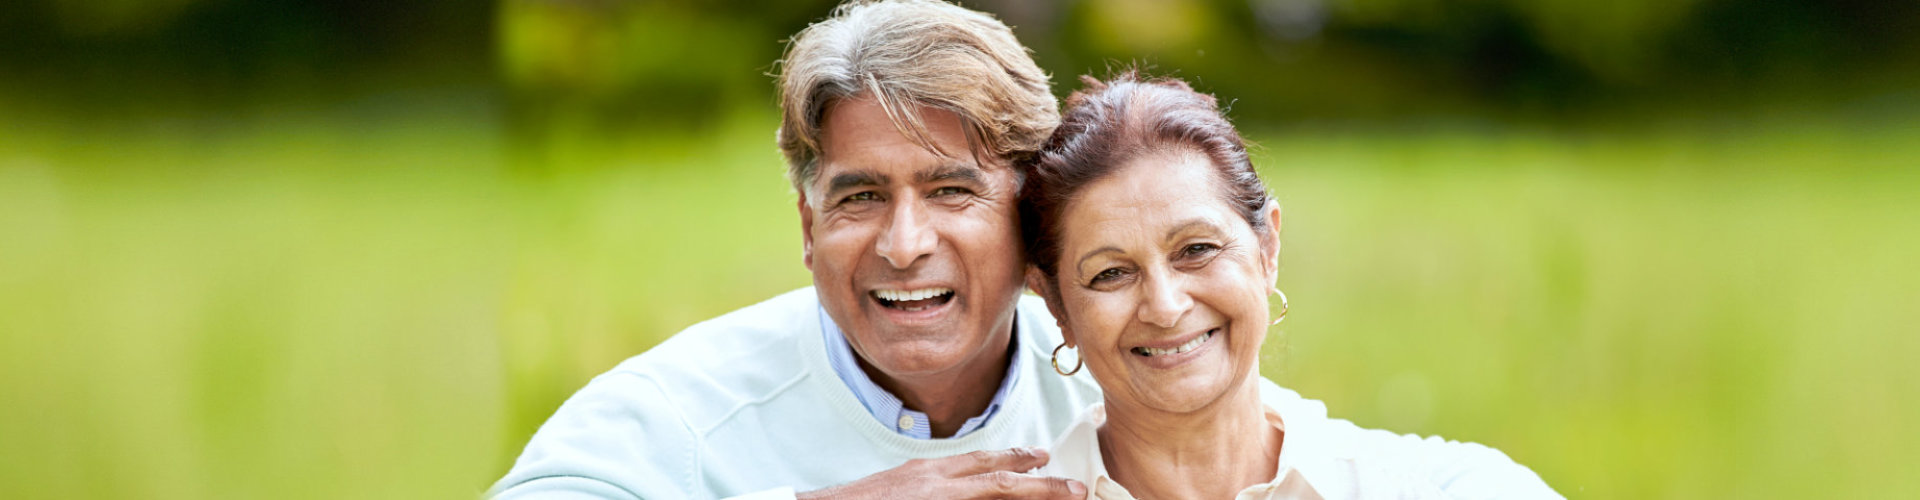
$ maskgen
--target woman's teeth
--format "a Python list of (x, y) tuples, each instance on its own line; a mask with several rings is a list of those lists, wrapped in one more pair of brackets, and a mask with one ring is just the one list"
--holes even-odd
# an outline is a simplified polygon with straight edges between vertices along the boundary
[(1146, 356), (1156, 356), (1188, 352), (1198, 347), (1210, 339), (1217, 330), (1211, 330), (1179, 346), (1169, 349), (1162, 349), (1143, 347), (1135, 347), (1132, 352)]

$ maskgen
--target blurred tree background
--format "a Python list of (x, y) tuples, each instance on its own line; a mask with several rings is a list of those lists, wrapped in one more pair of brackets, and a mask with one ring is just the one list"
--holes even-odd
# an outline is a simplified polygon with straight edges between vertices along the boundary
[[(809, 283), (772, 133), (777, 119), (770, 77), (788, 35), (829, 13), (834, 1), (432, 0), (23, 0), (0, 4), (0, 402), (0, 493), (27, 498), (473, 497), (504, 472), (534, 428), (587, 379), (693, 323)], [(1488, 443), (1509, 453), (1570, 497), (1910, 498), (1920, 494), (1920, 435), (1903, 426), (1920, 418), (1920, 332), (1913, 325), (1920, 289), (1920, 3), (1855, 0), (1373, 0), (964, 1), (1012, 24), (1064, 96), (1078, 76), (1138, 61), (1226, 99), (1287, 211), (1282, 287), (1294, 298), (1294, 319), (1269, 339), (1264, 373), (1363, 425)]]

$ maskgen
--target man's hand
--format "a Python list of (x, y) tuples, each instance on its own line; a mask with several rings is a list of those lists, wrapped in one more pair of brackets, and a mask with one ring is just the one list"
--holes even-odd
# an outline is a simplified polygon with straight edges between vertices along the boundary
[(1086, 487), (1079, 482), (1067, 479), (1026, 474), (1026, 471), (1045, 465), (1049, 458), (1045, 451), (1037, 448), (1014, 448), (1006, 450), (979, 451), (945, 458), (911, 460), (900, 466), (843, 485), (796, 495), (801, 500), (828, 499), (933, 498), (974, 499), (1026, 499), (1081, 500), (1086, 498)]

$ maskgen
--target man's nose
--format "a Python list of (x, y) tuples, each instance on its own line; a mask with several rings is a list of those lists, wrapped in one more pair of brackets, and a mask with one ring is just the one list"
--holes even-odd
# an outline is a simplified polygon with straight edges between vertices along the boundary
[(904, 269), (911, 266), (921, 257), (932, 253), (938, 244), (938, 239), (934, 229), (930, 227), (925, 208), (913, 200), (907, 200), (892, 207), (887, 228), (876, 244), (876, 251), (895, 268)]
[(1181, 318), (1192, 308), (1193, 302), (1191, 297), (1184, 288), (1184, 281), (1172, 276), (1148, 276), (1143, 287), (1144, 299), (1137, 313), (1137, 318), (1143, 322), (1164, 328), (1174, 328)]

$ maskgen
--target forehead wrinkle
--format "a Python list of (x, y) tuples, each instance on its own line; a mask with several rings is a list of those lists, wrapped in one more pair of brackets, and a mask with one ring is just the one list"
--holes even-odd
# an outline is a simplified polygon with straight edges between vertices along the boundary
[[(1159, 152), (1172, 158), (1136, 157), (1125, 166), (1115, 171), (1116, 175), (1091, 182), (1060, 208), (1063, 213), (1078, 213), (1081, 220), (1067, 229), (1083, 238), (1095, 234), (1107, 234), (1108, 242), (1081, 242), (1099, 244), (1099, 248), (1082, 253), (1074, 263), (1076, 271), (1094, 257), (1111, 252), (1127, 255), (1128, 250), (1118, 247), (1111, 238), (1117, 237), (1123, 240), (1152, 239), (1152, 234), (1161, 232), (1153, 221), (1172, 221), (1164, 232), (1161, 244), (1169, 244), (1197, 230), (1227, 231), (1218, 214), (1192, 204), (1212, 201), (1204, 193), (1169, 191), (1168, 179), (1157, 175), (1143, 175), (1142, 169), (1158, 172), (1184, 168), (1179, 162), (1182, 152), (1176, 148)], [(1157, 228), (1144, 227), (1150, 224)]]
[[(1093, 220), (1086, 221), (1078, 225), (1082, 230), (1092, 233), (1099, 233), (1101, 228), (1116, 224), (1119, 231), (1106, 231), (1107, 234), (1120, 233), (1130, 233), (1137, 227), (1138, 219), (1130, 214), (1123, 214), (1108, 212), (1095, 213)], [(1100, 255), (1110, 253), (1127, 254), (1126, 250), (1119, 245), (1109, 242), (1083, 253), (1075, 262), (1075, 268), (1085, 265), (1086, 261)]]

